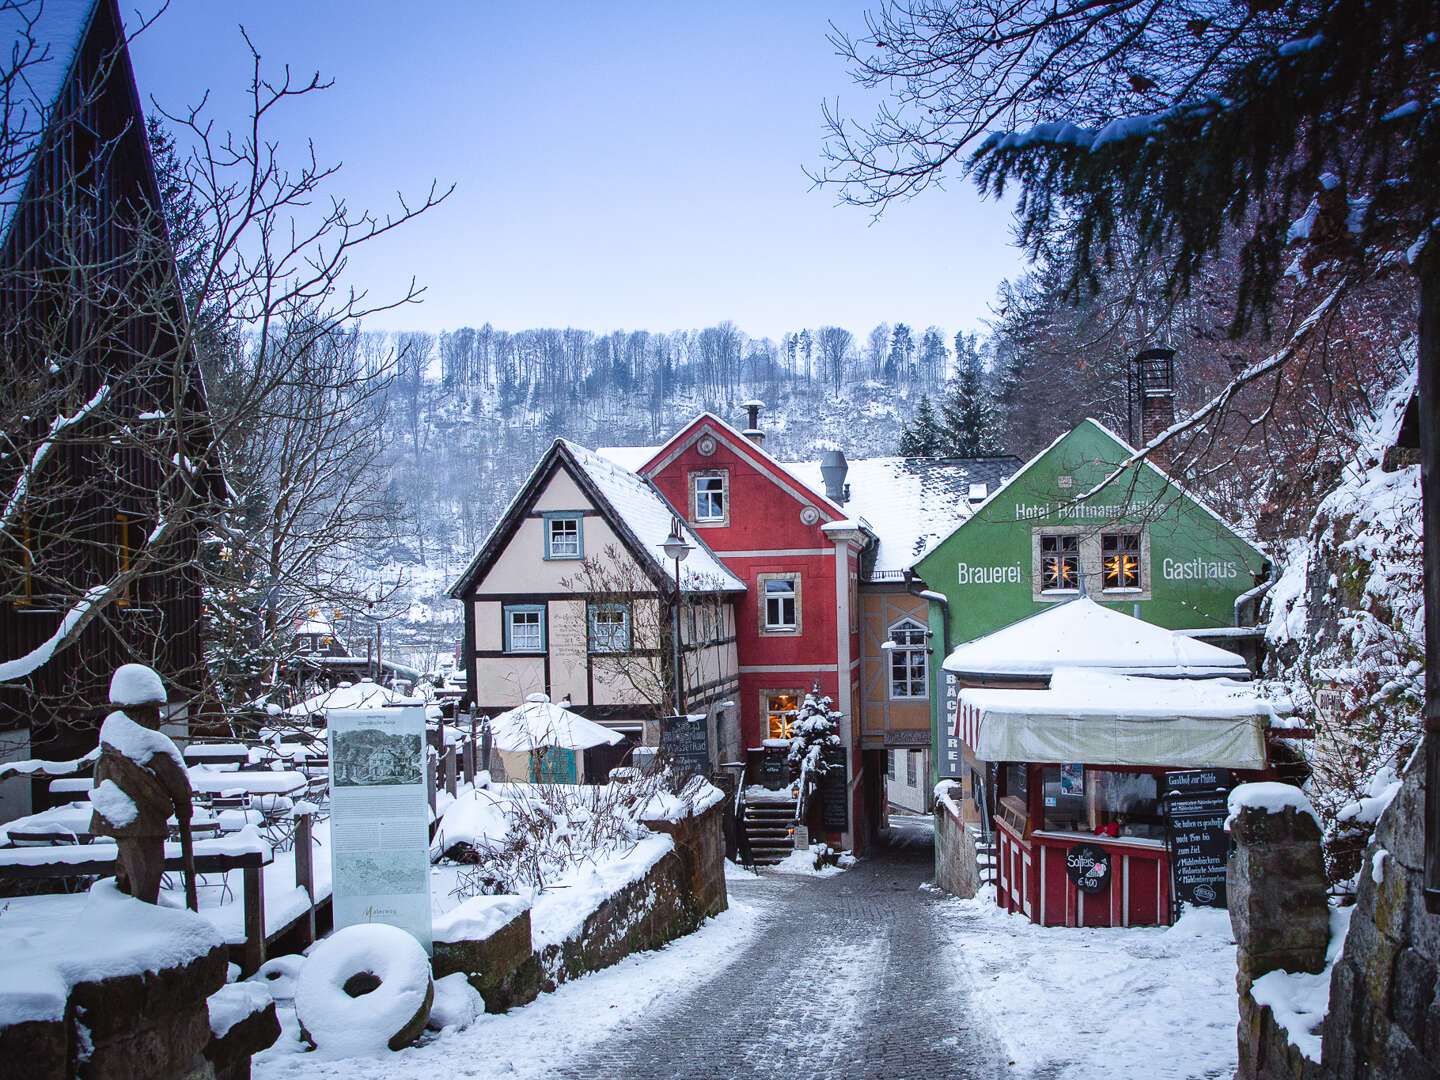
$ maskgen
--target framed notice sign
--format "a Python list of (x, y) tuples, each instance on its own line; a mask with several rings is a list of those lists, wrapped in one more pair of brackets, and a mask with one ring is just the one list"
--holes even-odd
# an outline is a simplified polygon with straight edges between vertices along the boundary
[(371, 922), (391, 924), (412, 933), (430, 953), (432, 943), (427, 775), (425, 765), (425, 715), (423, 707), (328, 711), (334, 926)]

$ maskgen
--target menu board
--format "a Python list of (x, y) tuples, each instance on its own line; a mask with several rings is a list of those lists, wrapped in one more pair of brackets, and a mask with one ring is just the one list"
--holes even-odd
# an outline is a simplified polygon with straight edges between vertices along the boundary
[(430, 953), (432, 939), (430, 886), (429, 807), (425, 761), (425, 712), (423, 708), (384, 708), (328, 711), (329, 756), (331, 775), (331, 846), (334, 926), (373, 922), (391, 924), (412, 933)]
[(661, 749), (675, 760), (681, 771), (707, 775), (710, 770), (710, 758), (708, 728), (705, 716), (672, 715), (663, 717), (661, 721)]
[(1228, 788), (1233, 782), (1228, 770), (1216, 769), (1167, 773), (1163, 800), (1171, 857), (1172, 879), (1176, 900), (1198, 906), (1227, 907), (1226, 873), (1229, 839), (1224, 827), (1228, 812)]

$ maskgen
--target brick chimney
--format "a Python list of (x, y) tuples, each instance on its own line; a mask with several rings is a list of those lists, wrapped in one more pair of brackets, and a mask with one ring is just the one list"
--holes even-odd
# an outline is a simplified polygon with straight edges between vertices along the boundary
[(765, 434), (758, 426), (758, 414), (764, 406), (763, 402), (756, 399), (742, 403), (741, 407), (747, 411), (747, 427), (742, 434), (758, 446), (763, 447)]
[(1132, 432), (1133, 441), (1138, 445), (1146, 444), (1170, 427), (1175, 421), (1174, 372), (1175, 348), (1155, 347), (1142, 350), (1133, 358), (1131, 384), (1133, 404), (1138, 407), (1139, 421), (1138, 438), (1134, 438), (1137, 432)]

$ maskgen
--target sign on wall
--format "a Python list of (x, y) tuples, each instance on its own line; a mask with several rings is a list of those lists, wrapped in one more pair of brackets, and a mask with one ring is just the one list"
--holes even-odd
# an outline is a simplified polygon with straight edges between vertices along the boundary
[(661, 749), (675, 760), (680, 770), (706, 776), (710, 771), (710, 756), (708, 724), (705, 715), (672, 715), (661, 718)]
[(432, 942), (430, 889), (429, 808), (425, 762), (425, 713), (423, 707), (391, 709), (331, 710), (328, 715), (334, 926), (373, 922), (390, 924), (410, 932), (430, 953)]
[(1224, 827), (1227, 816), (1228, 791), (1234, 782), (1228, 769), (1209, 769), (1166, 773), (1163, 799), (1175, 895), (1178, 901), (1200, 906), (1227, 907), (1226, 873), (1229, 839)]

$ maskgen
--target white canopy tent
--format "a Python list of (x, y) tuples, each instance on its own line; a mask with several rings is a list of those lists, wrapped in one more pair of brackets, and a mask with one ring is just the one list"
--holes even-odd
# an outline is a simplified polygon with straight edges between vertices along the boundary
[(589, 720), (560, 705), (552, 703), (545, 694), (533, 694), (521, 705), (491, 718), (489, 722), (494, 748), (509, 753), (526, 753), (541, 747), (555, 747), (568, 750), (583, 750), (602, 745), (616, 745), (624, 739), (621, 734)]
[(1082, 596), (1056, 605), (954, 649), (942, 664), (945, 671), (970, 678), (1011, 679), (1048, 677), (1059, 667), (1108, 669), (1119, 672), (1177, 678), (1225, 676), (1248, 677), (1248, 668), (1242, 656), (1110, 609)]
[(1060, 667), (1053, 672), (1050, 689), (962, 689), (954, 731), (984, 761), (1073, 762), (1095, 765), (1260, 769), (1266, 768), (1265, 731), (1276, 710), (1249, 685), (1228, 679), (1174, 680), (1128, 676)]

